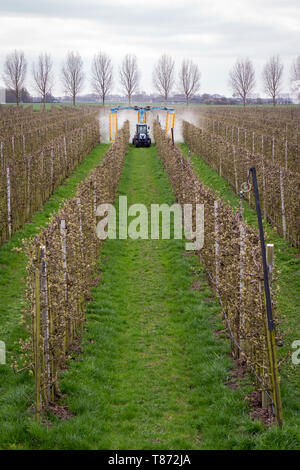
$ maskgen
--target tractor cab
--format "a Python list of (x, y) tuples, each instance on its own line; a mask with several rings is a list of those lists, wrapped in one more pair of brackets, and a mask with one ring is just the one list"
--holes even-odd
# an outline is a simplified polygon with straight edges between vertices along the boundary
[(151, 144), (151, 139), (148, 132), (149, 128), (146, 124), (137, 124), (136, 127), (136, 132), (133, 138), (132, 144), (136, 146), (134, 147), (149, 147)]

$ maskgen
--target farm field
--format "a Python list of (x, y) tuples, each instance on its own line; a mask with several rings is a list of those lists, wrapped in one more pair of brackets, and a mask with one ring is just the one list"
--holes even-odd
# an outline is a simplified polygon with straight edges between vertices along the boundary
[[(299, 238), (300, 216), (299, 136), (300, 108), (233, 108), (176, 107), (175, 146), (164, 131), (162, 114), (148, 117), (154, 143), (148, 148), (132, 147), (128, 115), (119, 122), (119, 131), (114, 143), (102, 143), (108, 140), (102, 111), (92, 107), (64, 110), (58, 107), (47, 111), (5, 110), (0, 120), (1, 164), (0, 339), (6, 343), (7, 363), (0, 365), (0, 449), (187, 449), (300, 449), (300, 365), (292, 362), (293, 342), (300, 339), (299, 314), (300, 282)], [(149, 210), (149, 228), (151, 204), (204, 204), (204, 247), (186, 252), (184, 240), (174, 239), (175, 227), (171, 220), (171, 239), (110, 239), (99, 241), (96, 235), (97, 208), (100, 203), (114, 204), (118, 214), (120, 196), (127, 196), (127, 205), (142, 204)], [(273, 381), (276, 375), (269, 359), (269, 334), (264, 322), (266, 317), (260, 247), (253, 193), (243, 195), (241, 216), (239, 191), (251, 165), (256, 165), (266, 241), (274, 244), (275, 262), (271, 292), (275, 318), (279, 400)], [(2, 138), (13, 113), (18, 113), (17, 124)], [(122, 229), (117, 221), (116, 234)], [(282, 409), (283, 422), (278, 423)]]

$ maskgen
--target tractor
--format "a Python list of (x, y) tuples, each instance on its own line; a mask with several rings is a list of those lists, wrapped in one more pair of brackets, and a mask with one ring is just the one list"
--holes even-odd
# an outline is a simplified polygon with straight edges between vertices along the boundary
[(151, 139), (148, 132), (149, 128), (150, 127), (146, 125), (148, 124), (137, 124), (136, 127), (136, 132), (133, 138), (132, 143), (136, 148), (139, 147), (150, 147), (151, 143)]
[(173, 138), (174, 127), (175, 119), (175, 112), (173, 108), (169, 108), (162, 106), (118, 106), (110, 109), (109, 120), (109, 132), (110, 140), (114, 142), (118, 129), (118, 120), (117, 115), (118, 111), (127, 110), (132, 110), (137, 111), (138, 115), (138, 122), (136, 126), (136, 132), (133, 138), (132, 142), (135, 147), (150, 147), (151, 143), (151, 139), (149, 135), (149, 127), (147, 124), (147, 113), (151, 111), (152, 112), (158, 110), (165, 111), (167, 112), (165, 130), (167, 135), (169, 135), (169, 129), (171, 129)]

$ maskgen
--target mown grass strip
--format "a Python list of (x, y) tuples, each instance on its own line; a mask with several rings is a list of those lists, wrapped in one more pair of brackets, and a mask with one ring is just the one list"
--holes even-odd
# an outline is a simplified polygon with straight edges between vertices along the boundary
[[(264, 226), (266, 237), (266, 243), (274, 243), (276, 272), (275, 280), (278, 326), (281, 337), (278, 343), (278, 353), (281, 364), (280, 373), (282, 378), (281, 385), (284, 417), (287, 428), (291, 428), (291, 435), (296, 432), (299, 448), (300, 446), (300, 399), (300, 365), (293, 365), (291, 356), (294, 351), (292, 347), (293, 341), (300, 339), (300, 325), (299, 321), (300, 297), (300, 260), (298, 252), (277, 234), (276, 229), (271, 227), (265, 221)], [(200, 180), (208, 187), (214, 190), (235, 209), (239, 210), (240, 199), (231, 189), (228, 183), (221, 177), (197, 155), (191, 154), (191, 161)], [(251, 225), (257, 227), (257, 214), (245, 200), (243, 203), (245, 220)], [(189, 147), (185, 144), (180, 144), (179, 146), (184, 155), (188, 156)]]
[(39, 232), (40, 228), (46, 225), (51, 215), (58, 210), (64, 200), (75, 195), (78, 184), (87, 177), (94, 167), (100, 163), (109, 147), (107, 144), (101, 144), (94, 149), (76, 169), (73, 173), (54, 193), (41, 210), (34, 215), (29, 223), (25, 224), (23, 228), (16, 232), (6, 244), (0, 247), (0, 339), (6, 343), (8, 365), (0, 365), (0, 448), (6, 440), (3, 435), (11, 436), (11, 445), (15, 442), (24, 427), (24, 415), (33, 398), (33, 380), (27, 373), (14, 374), (10, 367), (12, 355), (18, 350), (14, 343), (24, 336), (24, 327), (19, 324), (25, 300), (24, 294), (26, 271), (26, 260), (22, 248), (22, 241)]

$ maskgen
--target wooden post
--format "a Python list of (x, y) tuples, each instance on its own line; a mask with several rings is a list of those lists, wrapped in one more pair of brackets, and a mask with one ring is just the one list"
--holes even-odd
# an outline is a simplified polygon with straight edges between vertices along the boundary
[(116, 138), (118, 131), (118, 118), (117, 113), (114, 113), (114, 119), (115, 117), (114, 121), (115, 131), (114, 129), (115, 135)]
[(218, 213), (219, 205), (217, 200), (215, 200), (214, 203), (214, 222), (215, 242), (215, 280), (216, 292), (218, 296), (219, 294), (219, 232)]
[[(65, 300), (67, 306), (68, 295), (67, 284), (67, 252), (66, 231), (66, 224), (64, 219), (62, 219), (60, 223), (61, 244), (62, 250), (63, 268), (64, 272), (65, 292)], [(68, 344), (68, 322), (65, 316), (63, 320), (64, 330), (64, 352), (65, 354)]]
[(14, 158), (15, 154), (15, 142), (14, 137), (13, 135), (11, 139), (12, 147), (12, 155)]
[(93, 197), (92, 198), (92, 208), (93, 218), (94, 222), (93, 227), (95, 238), (95, 259), (97, 259), (98, 252), (98, 248), (99, 244), (97, 243), (98, 239), (96, 235), (97, 221), (96, 210), (97, 212), (97, 184), (96, 180), (93, 180), (91, 183), (91, 188)]
[(112, 113), (110, 113), (109, 116), (109, 131), (110, 141), (113, 141), (114, 139), (112, 133)]
[(262, 179), (263, 195), (262, 193), (263, 215), (265, 219), (267, 214), (266, 211), (266, 192), (265, 175), (265, 166), (264, 157), (262, 154)]
[[(41, 404), (41, 396), (40, 392), (41, 386), (40, 356), (40, 269), (36, 266), (35, 275), (35, 307), (34, 330), (34, 361), (35, 383), (35, 413), (36, 421), (40, 424)], [(39, 247), (37, 250), (37, 258), (39, 264), (40, 254)]]
[[(261, 376), (263, 379), (266, 369), (267, 371), (269, 361), (269, 357), (268, 334), (269, 336), (267, 318), (265, 314), (265, 309), (263, 289), (263, 283), (260, 279), (258, 282), (258, 286), (260, 298), (260, 306), (263, 313), (264, 311), (263, 319), (265, 335), (265, 340), (262, 347), (263, 352), (262, 363), (262, 369)], [(262, 407), (267, 408), (271, 405), (271, 401), (269, 397), (266, 392), (262, 389), (262, 396), (261, 394), (262, 402)], [(264, 388), (271, 394), (271, 383), (268, 385), (264, 379)]]
[(51, 192), (53, 192), (54, 186), (54, 150), (52, 146), (51, 151), (50, 157), (51, 161), (51, 168), (50, 172), (51, 184)]
[(77, 203), (79, 215), (79, 222), (80, 238), (80, 242), (82, 258), (84, 256), (83, 249), (83, 241), (82, 226), (82, 222), (81, 205), (81, 199), (79, 198), (77, 198)]
[(4, 145), (2, 141), (1, 141), (0, 145), (0, 149), (1, 165), (4, 170), (5, 163), (4, 165)]
[(273, 135), (272, 142), (272, 160), (274, 164), (275, 156), (275, 139)]
[(267, 333), (266, 337), (267, 341), (267, 346), (269, 354), (270, 376), (272, 383), (272, 391), (275, 408), (275, 413), (277, 422), (281, 427), (282, 423), (282, 415), (280, 391), (278, 369), (276, 347), (274, 321), (272, 311), (272, 306), (270, 289), (268, 277), (268, 270), (266, 258), (266, 252), (263, 227), (262, 221), (256, 172), (256, 168), (251, 166), (250, 171), (252, 174), (253, 187), (255, 196), (255, 200), (261, 247), (262, 260), (264, 279), (265, 303), (264, 316), (266, 317)]
[(233, 158), (234, 170), (235, 186), (236, 193), (238, 194), (238, 189), (239, 191), (238, 184), (237, 172), (236, 159), (236, 150), (234, 146), (233, 153)]
[(266, 247), (266, 257), (268, 269), (269, 283), (271, 287), (273, 279), (274, 261), (274, 244), (267, 244)]
[[(52, 382), (51, 383), (51, 391), (50, 398), (52, 402), (53, 400), (54, 402), (56, 393), (59, 391), (58, 382), (58, 374), (56, 373), (57, 365), (55, 356), (50, 348), (50, 373)], [(49, 312), (49, 334), (50, 338), (53, 338), (53, 336), (55, 329), (55, 309), (51, 309), (51, 305), (48, 304)], [(47, 281), (47, 291), (48, 299), (50, 299), (50, 291), (49, 284)]]
[(168, 137), (169, 127), (170, 115), (168, 111), (167, 114), (166, 119), (166, 123), (165, 132)]
[[(267, 244), (266, 247), (266, 257), (268, 269), (268, 276), (270, 288), (271, 290), (273, 276), (274, 262), (274, 245), (272, 244)], [(270, 399), (267, 394), (263, 391), (262, 394), (262, 406), (263, 408), (267, 408), (269, 407), (271, 403)], [(267, 323), (265, 320), (265, 326), (267, 336), (268, 334)], [(261, 283), (260, 284), (260, 293), (262, 292)]]
[(6, 364), (6, 346), (4, 342), (2, 341), (0, 341), (0, 365), (2, 365)]
[(27, 217), (31, 216), (30, 215), (31, 199), (30, 187), (31, 173), (31, 157), (29, 154), (27, 162)]
[[(243, 305), (244, 305), (243, 298), (245, 285), (244, 281), (245, 259), (245, 243), (246, 233), (245, 226), (243, 222), (243, 208), (242, 197), (240, 200), (240, 223), (239, 227), (240, 231), (240, 258), (239, 256), (240, 267), (239, 272), (240, 276), (239, 289), (240, 309), (239, 329), (244, 333), (246, 328), (245, 321)], [(247, 345), (244, 339), (243, 340), (239, 339), (245, 335), (241, 334), (240, 330), (237, 334), (242, 348), (247, 355)], [(236, 353), (239, 354), (239, 352), (237, 349)]]
[(67, 175), (68, 166), (67, 151), (66, 136), (64, 135), (63, 141), (64, 145), (64, 149), (65, 165), (65, 169), (64, 174)]
[(282, 168), (280, 168), (280, 191), (281, 201), (282, 219), (282, 225), (283, 237), (286, 238), (286, 220), (285, 209), (284, 190), (283, 181)]
[(25, 136), (24, 133), (22, 137), (23, 147), (23, 155), (25, 158), (26, 154), (26, 147), (25, 140)]
[(286, 139), (285, 144), (285, 169), (288, 169), (288, 142)]
[(180, 157), (180, 161), (181, 165), (180, 166), (181, 170), (181, 174), (180, 178), (181, 186), (182, 200), (184, 204), (185, 202), (186, 195), (185, 192), (185, 184), (186, 180), (184, 174), (183, 163), (183, 159), (182, 154)]
[(48, 300), (48, 291), (47, 272), (46, 249), (45, 245), (40, 247), (41, 269), (41, 293), (42, 315), (43, 322), (44, 342), (44, 365), (46, 373), (47, 378), (47, 382), (44, 386), (44, 394), (46, 402), (48, 402), (50, 398), (51, 378), (50, 362), (49, 339), (49, 323)]
[(93, 205), (94, 215), (96, 219), (97, 203), (97, 184), (95, 180), (93, 182)]

